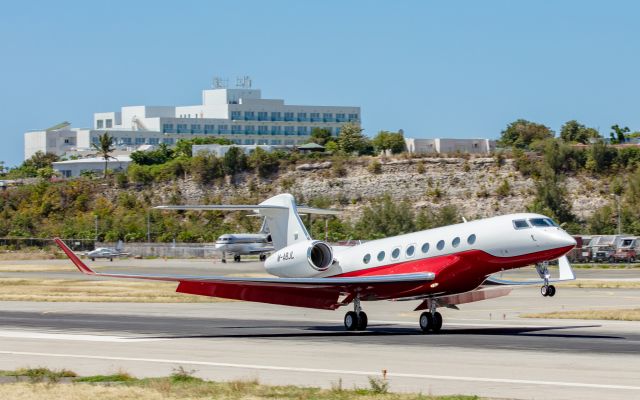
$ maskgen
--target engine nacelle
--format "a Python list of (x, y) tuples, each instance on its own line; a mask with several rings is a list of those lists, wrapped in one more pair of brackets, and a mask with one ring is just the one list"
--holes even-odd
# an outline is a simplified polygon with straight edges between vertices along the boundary
[(330, 245), (322, 241), (315, 240), (297, 243), (281, 249), (269, 256), (265, 263), (265, 269), (270, 273), (276, 276), (283, 277), (311, 277), (317, 275), (331, 267), (333, 260), (333, 252)]

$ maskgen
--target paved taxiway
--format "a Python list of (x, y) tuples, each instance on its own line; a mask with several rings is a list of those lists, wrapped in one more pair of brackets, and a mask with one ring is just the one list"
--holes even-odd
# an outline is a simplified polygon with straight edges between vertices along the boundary
[[(571, 309), (634, 307), (640, 302), (640, 290), (563, 289), (553, 298), (542, 298), (536, 287), (516, 290), (511, 296), (462, 306), (460, 311), (445, 309), (443, 334), (422, 336), (417, 329), (417, 313), (411, 311), (418, 302), (376, 302), (363, 304), (371, 320), (369, 331), (361, 333), (344, 332), (342, 326), (343, 310), (331, 312), (238, 302), (179, 304), (57, 303), (0, 302), (0, 369), (34, 366), (64, 367), (85, 374), (113, 372), (120, 368), (138, 376), (166, 375), (177, 366), (198, 370), (197, 375), (213, 379), (259, 378), (264, 383), (330, 386), (342, 380), (343, 386), (367, 386), (367, 376), (380, 375), (383, 369), (387, 370), (392, 390), (439, 394), (464, 393), (503, 398), (634, 398), (640, 396), (640, 323), (626, 322), (520, 319), (518, 313)], [(259, 263), (226, 264), (186, 263), (183, 269), (179, 261), (176, 268), (187, 273), (255, 273), (260, 271)], [(98, 263), (115, 269), (131, 271), (165, 269), (162, 259), (136, 264), (137, 260), (121, 260), (113, 263)], [(30, 273), (37, 277), (54, 272)], [(608, 271), (601, 278), (612, 276)]]

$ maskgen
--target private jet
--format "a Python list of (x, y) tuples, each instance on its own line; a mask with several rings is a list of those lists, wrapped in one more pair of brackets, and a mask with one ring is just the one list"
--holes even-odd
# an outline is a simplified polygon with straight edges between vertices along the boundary
[(130, 255), (130, 253), (123, 252), (123, 242), (119, 241), (115, 248), (104, 247), (100, 247), (93, 250), (85, 253), (85, 256), (93, 261), (97, 259), (102, 258), (108, 259), (112, 262), (114, 258), (121, 257), (125, 257)]
[[(235, 262), (241, 262), (241, 255), (259, 255), (260, 261), (265, 261), (268, 254), (274, 251), (271, 238), (266, 223), (264, 219), (260, 230), (257, 234), (243, 233), (222, 234), (215, 243), (215, 248), (222, 253), (221, 261), (226, 264), (226, 254), (232, 254)], [(161, 206), (160, 209), (168, 209)]]
[[(333, 246), (323, 241), (312, 239), (300, 218), (294, 198), (289, 194), (279, 194), (257, 205), (170, 206), (183, 209), (242, 211), (252, 210), (264, 217), (272, 237), (274, 252), (266, 259), (264, 267), (273, 277), (258, 278), (214, 276), (154, 275), (110, 273), (97, 273), (87, 266), (59, 239), (54, 240), (82, 273), (101, 277), (142, 279), (178, 282), (177, 292), (198, 295), (291, 306), (333, 310), (352, 304), (354, 309), (344, 315), (344, 326), (349, 332), (367, 329), (368, 317), (362, 307), (362, 302), (384, 300), (419, 301), (414, 311), (423, 311), (417, 319), (422, 332), (440, 332), (444, 319), (436, 309), (508, 295), (515, 286), (541, 284), (541, 295), (552, 298), (557, 292), (552, 282), (576, 279), (565, 254), (575, 246), (575, 240), (547, 216), (531, 213), (512, 214), (482, 219), (366, 242), (353, 246)], [(532, 281), (507, 281), (491, 276), (495, 273), (535, 264), (540, 279)], [(552, 278), (548, 265), (552, 260), (558, 260), (558, 277)], [(316, 209), (307, 211), (326, 212)]]

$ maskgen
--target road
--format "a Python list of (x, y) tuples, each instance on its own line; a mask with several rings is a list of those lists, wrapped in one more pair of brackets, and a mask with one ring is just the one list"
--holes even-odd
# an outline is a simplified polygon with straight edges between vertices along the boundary
[[(367, 376), (380, 376), (386, 369), (392, 390), (442, 394), (460, 393), (502, 398), (607, 399), (640, 397), (640, 322), (519, 319), (519, 313), (569, 309), (635, 307), (640, 301), (640, 290), (622, 289), (615, 290), (564, 288), (553, 298), (542, 298), (537, 287), (517, 290), (507, 297), (459, 306), (461, 310), (444, 309), (445, 324), (441, 335), (422, 335), (417, 328), (418, 313), (411, 311), (418, 302), (376, 302), (363, 304), (370, 318), (370, 330), (361, 333), (343, 332), (342, 311), (322, 311), (239, 302), (175, 304), (0, 302), (0, 369), (42, 366), (70, 369), (82, 374), (108, 373), (123, 369), (137, 376), (167, 375), (178, 366), (197, 370), (196, 375), (217, 380), (259, 378), (262, 383), (310, 385), (328, 387), (342, 382), (343, 387), (367, 386)], [(164, 260), (148, 260), (132, 266), (137, 260), (100, 263), (122, 271), (168, 272), (175, 268), (184, 273), (259, 273), (259, 263), (216, 265), (207, 262), (176, 262), (174, 267), (167, 267)], [(604, 271), (593, 279), (611, 278), (611, 271)], [(35, 277), (59, 272), (30, 272)], [(26, 273), (2, 272), (1, 276)]]

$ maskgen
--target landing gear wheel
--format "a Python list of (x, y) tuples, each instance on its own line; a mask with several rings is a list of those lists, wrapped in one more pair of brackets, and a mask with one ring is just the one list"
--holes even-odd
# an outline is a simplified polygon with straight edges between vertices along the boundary
[(547, 285), (541, 287), (541, 292), (542, 296), (547, 297), (549, 292), (548, 293), (549, 287), (550, 286), (545, 286)]
[(226, 263), (226, 259), (223, 258), (221, 261), (222, 263)]
[(358, 315), (357, 328), (358, 331), (362, 331), (366, 329), (367, 327), (368, 322), (368, 318), (366, 313), (361, 311)]
[(547, 296), (552, 297), (555, 295), (556, 291), (556, 290), (555, 286), (551, 285), (549, 285), (547, 289)]
[(443, 318), (441, 314), (439, 312), (435, 312), (432, 317), (433, 323), (431, 327), (431, 330), (435, 333), (439, 332), (441, 330), (443, 322)]
[(344, 324), (347, 331), (353, 331), (357, 330), (358, 326), (358, 319), (357, 315), (354, 311), (350, 311), (345, 314), (344, 320)]
[(266, 260), (266, 256), (265, 254), (261, 254), (259, 257), (260, 262), (261, 261), (265, 261)]
[(240, 262), (241, 260), (241, 256), (239, 255), (234, 255), (234, 262)]
[(421, 330), (425, 333), (429, 332), (432, 327), (434, 323), (433, 318), (431, 312), (424, 312), (420, 315), (419, 322)]

